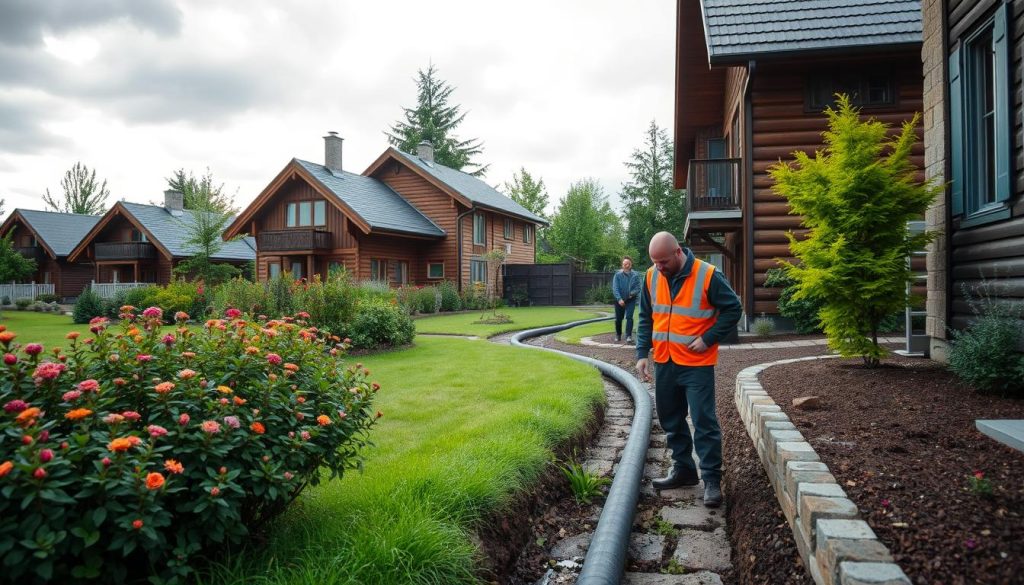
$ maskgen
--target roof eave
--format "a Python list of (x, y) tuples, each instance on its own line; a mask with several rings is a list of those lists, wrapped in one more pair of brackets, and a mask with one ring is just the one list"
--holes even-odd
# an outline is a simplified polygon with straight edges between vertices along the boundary
[(918, 40), (912, 42), (869, 44), (858, 44), (810, 49), (798, 49), (774, 51), (750, 52), (719, 54), (709, 53), (709, 62), (711, 66), (745, 65), (751, 61), (764, 61), (789, 59), (795, 57), (824, 57), (840, 55), (845, 56), (868, 55), (890, 51), (901, 51), (920, 48), (922, 43)]

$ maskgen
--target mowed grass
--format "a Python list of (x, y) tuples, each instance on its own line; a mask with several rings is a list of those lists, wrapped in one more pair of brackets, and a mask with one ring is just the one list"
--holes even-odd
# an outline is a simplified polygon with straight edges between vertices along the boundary
[(512, 323), (491, 325), (474, 323), (491, 314), (490, 310), (469, 312), (454, 314), (422, 317), (415, 321), (417, 333), (468, 335), (487, 337), (511, 331), (530, 329), (592, 318), (600, 316), (594, 308), (553, 307), (517, 307), (513, 308), (502, 308), (497, 311), (512, 318)]
[[(564, 343), (573, 344), (580, 344), (582, 338), (608, 333), (614, 333), (614, 319), (587, 324), (565, 330), (554, 335), (555, 339)], [(633, 331), (635, 335), (638, 324), (638, 307), (634, 309), (634, 326)], [(623, 321), (623, 330), (625, 327), (625, 321)], [(608, 310), (614, 311), (614, 307)]]
[(71, 316), (49, 313), (40, 313), (28, 311), (4, 310), (0, 315), (0, 324), (17, 334), (15, 342), (24, 345), (30, 343), (40, 343), (48, 350), (53, 347), (68, 347), (70, 342), (65, 339), (65, 335), (72, 330), (87, 334), (90, 327), (86, 324), (73, 324)]
[(442, 584), (475, 583), (479, 554), (470, 536), (475, 525), (508, 503), (515, 493), (529, 488), (552, 458), (552, 447), (583, 430), (591, 420), (594, 405), (604, 402), (602, 385), (597, 370), (556, 355), (465, 339), (420, 337), (412, 349), (360, 358), (383, 387), (375, 404), (386, 414), (371, 434), (376, 446), (366, 450), (365, 473), (350, 472), (342, 480), (330, 481), (309, 490), (269, 531), (270, 541), (264, 549), (251, 549), (213, 566), (199, 581), (210, 584)]

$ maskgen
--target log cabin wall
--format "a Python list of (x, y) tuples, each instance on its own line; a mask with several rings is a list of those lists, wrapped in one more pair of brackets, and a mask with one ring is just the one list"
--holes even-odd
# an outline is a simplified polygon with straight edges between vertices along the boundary
[(55, 260), (49, 260), (56, 294), (64, 298), (77, 297), (83, 290), (89, 286), (95, 274), (93, 266), (82, 263), (67, 263), (65, 256)]
[[(961, 228), (959, 218), (954, 218), (950, 231), (949, 279), (951, 303), (947, 307), (948, 325), (957, 329), (963, 329), (975, 315), (963, 293), (963, 287), (974, 288), (988, 280), (988, 290), (996, 303), (1020, 305), (1024, 300), (1024, 140), (1022, 134), (1022, 47), (1024, 43), (1024, 0), (1012, 0), (1006, 30), (1010, 38), (1010, 103), (1012, 124), (1011, 145), (1011, 194), (1009, 202), (1010, 217), (1004, 220), (970, 228)], [(997, 0), (946, 0), (945, 5), (948, 40), (947, 57), (960, 46), (960, 39), (993, 14), (998, 4)], [(982, 145), (963, 144), (965, 151)], [(949, 165), (947, 160), (947, 179)]]
[(355, 240), (350, 229), (348, 220), (342, 211), (329, 201), (326, 206), (326, 226), (309, 226), (289, 228), (287, 224), (287, 204), (293, 202), (324, 200), (324, 197), (303, 179), (294, 177), (284, 185), (262, 208), (254, 219), (255, 233), (249, 235), (256, 236), (263, 231), (312, 228), (331, 232), (331, 248), (340, 253), (355, 246)]
[[(800, 237), (807, 232), (800, 227), (801, 217), (789, 214), (789, 204), (772, 190), (773, 182), (766, 170), (780, 160), (791, 161), (793, 152), (802, 151), (811, 155), (822, 147), (821, 132), (827, 128), (825, 115), (808, 107), (808, 81), (820, 74), (838, 71), (846, 73), (887, 73), (892, 85), (894, 99), (892, 105), (863, 108), (863, 114), (892, 125), (895, 133), (900, 124), (922, 110), (922, 74), (919, 50), (881, 53), (877, 56), (852, 59), (807, 59), (789, 62), (759, 62), (751, 79), (753, 145), (742, 150), (752, 156), (753, 172), (753, 209), (744, 212), (753, 219), (753, 262), (746, 268), (754, 283), (753, 314), (777, 314), (778, 289), (764, 287), (766, 271), (778, 265), (778, 259), (791, 259), (786, 233), (791, 230)], [(912, 162), (923, 169), (923, 143), (917, 143), (912, 153)], [(919, 136), (924, 134), (919, 125)]]

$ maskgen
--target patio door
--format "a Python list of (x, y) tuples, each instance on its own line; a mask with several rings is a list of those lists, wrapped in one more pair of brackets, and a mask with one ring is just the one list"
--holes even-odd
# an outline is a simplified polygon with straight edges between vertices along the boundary
[[(730, 164), (724, 163), (710, 163), (708, 170), (708, 187), (707, 196), (712, 209), (731, 207), (732, 181)], [(708, 159), (715, 160), (725, 159), (727, 155), (727, 144), (724, 138), (707, 139)]]

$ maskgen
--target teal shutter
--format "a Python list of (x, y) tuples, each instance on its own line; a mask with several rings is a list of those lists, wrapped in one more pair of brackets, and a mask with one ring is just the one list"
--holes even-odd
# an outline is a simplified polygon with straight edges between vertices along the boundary
[(950, 161), (951, 175), (950, 179), (952, 216), (962, 215), (965, 206), (964, 195), (964, 141), (966, 134), (964, 123), (962, 80), (960, 72), (960, 49), (956, 49), (949, 57), (949, 100), (950, 122)]
[(997, 202), (1007, 201), (1011, 194), (1011, 144), (1010, 137), (1013, 121), (1011, 116), (1009, 84), (1011, 71), (1010, 67), (1009, 38), (1007, 26), (1009, 4), (1001, 3), (995, 15), (993, 28), (995, 95), (995, 198)]

